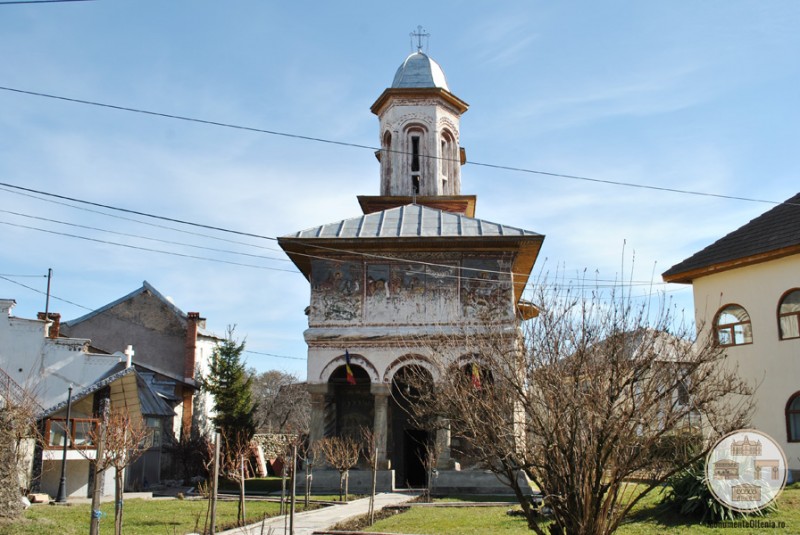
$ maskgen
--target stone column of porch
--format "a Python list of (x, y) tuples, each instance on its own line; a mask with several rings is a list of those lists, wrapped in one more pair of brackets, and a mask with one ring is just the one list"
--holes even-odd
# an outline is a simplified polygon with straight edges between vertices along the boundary
[(307, 384), (307, 389), (311, 396), (311, 417), (309, 431), (309, 439), (311, 444), (325, 437), (325, 411), (326, 399), (329, 394), (330, 390), (328, 382), (320, 384)]
[(369, 391), (374, 395), (374, 424), (373, 429), (378, 455), (378, 468), (383, 470), (390, 468), (387, 456), (388, 419), (388, 399), (391, 392), (391, 385), (384, 383), (372, 383)]
[(440, 419), (435, 436), (435, 445), (438, 456), (436, 468), (440, 470), (449, 470), (458, 469), (457, 465), (451, 457), (451, 437), (449, 421)]

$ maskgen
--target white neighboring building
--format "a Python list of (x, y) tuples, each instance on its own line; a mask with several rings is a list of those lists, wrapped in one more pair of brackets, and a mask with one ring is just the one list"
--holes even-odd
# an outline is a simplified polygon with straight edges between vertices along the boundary
[(800, 476), (800, 193), (791, 198), (666, 271), (662, 276), (666, 282), (691, 283), (693, 287), (696, 320), (699, 334), (713, 328), (718, 343), (726, 348), (727, 358), (737, 364), (742, 377), (760, 383), (756, 392), (756, 407), (751, 426), (764, 432), (781, 444), (795, 480)]
[[(66, 458), (66, 496), (71, 497), (87, 497), (91, 491), (91, 461), (95, 452), (88, 433), (99, 424), (97, 414), (101, 399), (109, 399), (111, 409), (124, 408), (134, 419), (141, 419), (143, 412), (140, 400), (140, 388), (148, 388), (137, 375), (128, 357), (122, 353), (107, 354), (90, 352), (90, 340), (59, 337), (59, 314), (50, 314), (50, 320), (17, 318), (12, 315), (15, 300), (0, 298), (0, 380), (5, 395), (20, 398), (20, 393), (26, 392), (25, 401), (34, 404), (44, 441), (41, 447), (30, 447), (22, 486), (55, 496), (59, 485), (64, 442), (68, 391), (72, 387), (69, 433), (70, 437)], [(153, 419), (159, 427), (166, 412), (173, 413), (166, 404), (157, 400), (148, 403), (151, 412), (158, 411), (158, 417)], [(113, 472), (108, 472), (103, 483), (103, 495), (114, 495)], [(143, 399), (152, 400), (155, 394), (148, 390)]]

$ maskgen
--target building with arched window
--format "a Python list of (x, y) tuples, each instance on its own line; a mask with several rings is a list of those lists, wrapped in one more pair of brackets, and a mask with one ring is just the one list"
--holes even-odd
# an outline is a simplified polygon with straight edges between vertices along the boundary
[(717, 342), (726, 348), (727, 359), (736, 364), (742, 376), (758, 385), (756, 392), (756, 408), (751, 424), (780, 443), (796, 480), (800, 475), (800, 193), (791, 198), (669, 269), (663, 275), (665, 282), (692, 283), (696, 318), (700, 334), (711, 328)]
[[(279, 244), (311, 284), (308, 328), (304, 334), (308, 347), (307, 383), (312, 396), (311, 442), (333, 435), (356, 435), (363, 426), (372, 429), (376, 438), (381, 474), (380, 487), (413, 487), (425, 485), (422, 449), (433, 442), (439, 451), (437, 488), (445, 485), (446, 472), (456, 473), (460, 460), (445, 428), (434, 432), (416, 427), (403, 404), (411, 398), (395, 394), (412, 389), (406, 378), (411, 370), (426, 370), (433, 382), (437, 381), (436, 341), (448, 333), (458, 333), (464, 324), (491, 313), (494, 321), (514, 326), (518, 318), (533, 318), (536, 309), (522, 301), (522, 294), (545, 236), (528, 230), (475, 218), (475, 195), (461, 195), (461, 168), (467, 156), (460, 144), (460, 118), (469, 106), (451, 92), (440, 65), (419, 49), (402, 62), (391, 84), (370, 108), (378, 116), (381, 148), (376, 154), (380, 164), (379, 196), (358, 196), (363, 213), (352, 218), (316, 226), (279, 238)], [(491, 363), (472, 363), (466, 351), (454, 359), (453, 366), (470, 370), (474, 381), (488, 381)], [(478, 480), (474, 474), (460, 478), (473, 488)], [(497, 479), (486, 473), (488, 485), (497, 488)]]

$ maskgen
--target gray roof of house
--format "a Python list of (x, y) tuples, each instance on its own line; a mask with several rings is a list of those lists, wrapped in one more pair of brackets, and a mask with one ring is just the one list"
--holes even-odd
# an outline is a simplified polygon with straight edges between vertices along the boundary
[(309, 238), (330, 239), (448, 237), (542, 237), (538, 233), (526, 230), (414, 204), (402, 206), (314, 227), (284, 236), (284, 239), (305, 239)]
[(761, 215), (669, 269), (661, 275), (665, 278), (674, 278), (682, 274), (711, 267), (715, 265), (779, 251), (783, 249), (800, 246), (800, 192), (794, 196)]
[(146, 416), (163, 417), (171, 417), (175, 416), (175, 412), (137, 371), (137, 381), (141, 411), (142, 415)]
[[(138, 295), (148, 291), (162, 302), (179, 318), (183, 321), (187, 320), (188, 315), (179, 308), (169, 299), (163, 295), (153, 286), (145, 280), (141, 287), (128, 294), (82, 316), (71, 320), (62, 322), (65, 326), (72, 326), (92, 318)], [(221, 337), (205, 329), (199, 328), (198, 334), (211, 338), (223, 339)]]
[[(72, 396), (72, 403), (79, 401), (98, 391), (123, 377), (135, 373), (135, 369), (131, 367), (126, 368), (124, 363), (119, 363), (113, 367), (102, 377), (95, 382), (76, 392)], [(60, 411), (67, 407), (68, 399), (64, 400), (51, 407), (46, 409), (40, 413), (39, 418), (47, 417)]]

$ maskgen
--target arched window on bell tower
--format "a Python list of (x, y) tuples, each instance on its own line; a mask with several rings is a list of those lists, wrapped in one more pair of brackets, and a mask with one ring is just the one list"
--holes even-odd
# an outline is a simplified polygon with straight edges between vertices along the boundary
[(428, 160), (425, 156), (425, 137), (426, 131), (423, 126), (415, 125), (410, 125), (405, 130), (405, 151), (406, 167), (409, 184), (408, 195), (423, 195), (424, 180), (426, 174), (424, 171), (428, 164)]
[(456, 181), (456, 175), (457, 171), (456, 162), (456, 158), (457, 152), (455, 138), (449, 130), (445, 129), (441, 131), (439, 162), (441, 186), (440, 193), (444, 195), (450, 195), (454, 194), (453, 188)]
[(382, 179), (382, 191), (389, 192), (392, 190), (392, 183), (393, 179), (392, 172), (393, 167), (392, 162), (396, 156), (392, 146), (392, 136), (391, 132), (387, 130), (384, 134), (382, 140), (382, 153), (381, 157)]

